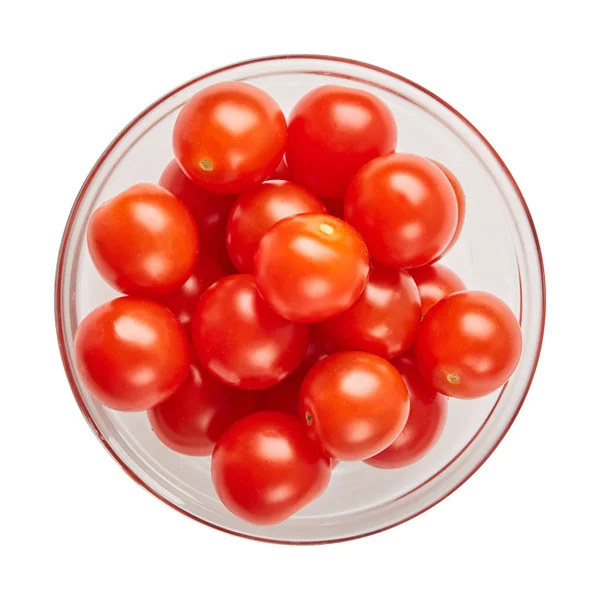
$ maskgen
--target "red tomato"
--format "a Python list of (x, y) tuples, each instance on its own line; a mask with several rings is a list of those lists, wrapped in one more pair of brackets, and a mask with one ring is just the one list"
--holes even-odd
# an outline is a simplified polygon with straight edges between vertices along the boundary
[(413, 278), (417, 286), (421, 300), (421, 304), (422, 316), (424, 317), (431, 308), (438, 302), (445, 297), (455, 292), (465, 290), (466, 287), (462, 280), (450, 269), (444, 265), (436, 264), (411, 270), (410, 274)]
[(394, 154), (373, 160), (358, 173), (349, 186), (344, 205), (346, 220), (361, 233), (374, 259), (385, 264), (402, 268), (413, 268), (425, 265), (437, 257), (448, 245), (457, 227), (457, 202), (453, 189), (443, 172), (427, 159), (412, 154)]
[(276, 223), (287, 217), (303, 213), (323, 213), (327, 212), (322, 203), (311, 193), (293, 182), (280, 180), (274, 180), (265, 182), (248, 190), (240, 195), (229, 216), (227, 227), (227, 249), (232, 262), (240, 272), (252, 273), (254, 269), (254, 257), (260, 241), (266, 232)]
[(236, 82), (225, 82), (212, 85), (200, 91), (187, 101), (177, 118), (173, 134), (173, 146), (176, 159), (186, 175), (199, 185), (211, 191), (221, 193), (239, 193), (265, 180), (275, 169), (282, 159), (286, 143), (287, 129), (285, 118), (275, 100), (262, 90), (246, 83)]
[(506, 382), (518, 364), (522, 347), (522, 339), (519, 323), (510, 309), (503, 301), (489, 293), (474, 291), (461, 291), (448, 296), (436, 304), (428, 313), (422, 323), (417, 336), (415, 350), (416, 359), (423, 378), (439, 392), (448, 396), (458, 398), (477, 398), (491, 393)]
[(409, 412), (408, 392), (401, 376), (389, 362), (376, 355), (357, 351), (348, 351), (334, 354), (322, 359), (310, 370), (303, 383), (300, 394), (300, 414), (304, 416), (305, 425), (310, 437), (317, 442), (327, 455), (339, 460), (364, 460), (380, 452), (391, 444), (401, 432), (407, 420)]
[(299, 416), (299, 402), (300, 388), (307, 373), (314, 364), (326, 356), (319, 340), (312, 339), (308, 346), (304, 359), (298, 368), (288, 377), (278, 384), (274, 386), (256, 393), (256, 402), (258, 410), (276, 410)]
[(393, 152), (396, 148), (397, 134), (395, 120), (390, 110), (380, 99), (368, 92), (343, 86), (327, 85), (310, 91), (296, 105), (290, 114), (286, 159), (294, 180), (322, 198), (343, 198), (348, 184), (357, 171), (369, 161), (379, 156)]
[(200, 258), (196, 267), (189, 279), (185, 282), (181, 288), (160, 300), (171, 310), (186, 329), (186, 333), (191, 334), (191, 321), (199, 300), (203, 293), (214, 283), (232, 272), (227, 269), (219, 262), (209, 256), (205, 256)]
[(368, 282), (360, 298), (346, 311), (334, 318), (317, 325), (317, 330), (328, 352), (343, 350), (360, 350), (373, 353), (388, 359), (398, 355), (407, 350), (414, 340), (421, 317), (421, 304), (417, 287), (411, 276), (405, 271), (378, 264), (374, 264)]
[(187, 206), (195, 220), (198, 228), (201, 254), (205, 256), (209, 253), (228, 265), (229, 261), (225, 244), (226, 226), (229, 213), (237, 196), (231, 195), (217, 194), (196, 186), (182, 171), (176, 160), (172, 160), (164, 170), (159, 180), (159, 184), (173, 194)]
[(199, 366), (192, 364), (187, 379), (171, 397), (149, 411), (148, 415), (152, 429), (157, 436), (166, 446), (179, 453), (194, 456), (209, 456), (222, 433), (231, 425), (254, 410), (255, 404), (252, 394), (240, 391), (225, 385), (212, 377), (209, 373)]
[(152, 184), (137, 184), (97, 208), (90, 219), (87, 234), (88, 247), (92, 259), (99, 273), (112, 287), (126, 294), (158, 296), (172, 293), (187, 280), (195, 267), (198, 256), (199, 243), (197, 229), (191, 214), (184, 204), (162, 187)]
[(277, 167), (269, 177), (268, 180), (279, 180), (292, 181), (291, 173), (290, 173), (284, 158), (282, 159)]
[(446, 397), (438, 393), (422, 379), (417, 367), (413, 362), (404, 358), (398, 358), (392, 362), (405, 381), (410, 399), (410, 411), (405, 427), (393, 443), (380, 453), (365, 461), (369, 465), (384, 469), (393, 469), (407, 466), (416, 462), (429, 452), (441, 436), (446, 422), (448, 409), (448, 401)]
[(466, 196), (463, 188), (459, 181), (452, 171), (441, 163), (433, 159), (428, 159), (441, 169), (451, 184), (457, 200), (458, 215), (457, 226), (453, 236), (450, 242), (443, 252), (432, 262), (435, 262), (440, 259), (449, 252), (459, 238), (463, 228), (466, 212)]
[(183, 328), (171, 312), (163, 306), (152, 301), (127, 297), (123, 297), (111, 301), (97, 308), (82, 321), (77, 330), (74, 343), (75, 361), (77, 372), (92, 395), (104, 405), (117, 410), (128, 411), (147, 410), (171, 396), (185, 380), (190, 367), (190, 352)]
[(355, 230), (340, 219), (324, 214), (302, 214), (285, 219), (276, 224), (263, 236), (255, 257), (255, 274), (257, 287), (264, 298), (278, 313), (289, 320), (301, 322), (314, 322), (331, 318), (349, 308), (358, 298), (364, 289), (369, 271), (369, 255), (364, 242)]
[(242, 389), (263, 389), (274, 385), (292, 373), (302, 361), (308, 345), (310, 333), (307, 326), (285, 320), (272, 310), (259, 295), (252, 276), (238, 274), (223, 278), (208, 289), (201, 297), (192, 321), (192, 332), (195, 349), (201, 364), (223, 382)]
[(252, 414), (237, 422), (224, 433), (217, 443), (213, 453), (211, 466), (213, 483), (218, 496), (226, 507), (237, 516), (256, 525), (272, 525), (285, 520), (322, 494), (330, 480), (331, 472), (331, 461), (309, 440), (299, 419), (281, 412), (265, 411)]

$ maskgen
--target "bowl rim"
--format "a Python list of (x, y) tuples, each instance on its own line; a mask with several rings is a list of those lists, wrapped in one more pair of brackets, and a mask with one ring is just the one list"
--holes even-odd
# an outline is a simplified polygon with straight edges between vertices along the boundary
[[(260, 57), (229, 64), (198, 76), (180, 85), (162, 96), (142, 111), (123, 128), (102, 153), (88, 174), (77, 195), (68, 217), (61, 240), (57, 263), (54, 288), (55, 322), (59, 349), (65, 372), (74, 397), (85, 420), (110, 455), (137, 484), (169, 506), (190, 518), (214, 529), (239, 537), (257, 541), (286, 545), (305, 546), (328, 544), (363, 538), (390, 529), (417, 517), (438, 504), (459, 488), (479, 470), (504, 438), (520, 411), (531, 386), (539, 361), (544, 336), (546, 315), (546, 282), (544, 264), (538, 235), (530, 211), (519, 187), (507, 166), (491, 144), (475, 126), (451, 105), (426, 88), (403, 76), (389, 70), (364, 62), (348, 58), (315, 54), (285, 54)], [(453, 487), (439, 498), (414, 514), (388, 525), (366, 532), (332, 539), (312, 541), (279, 540), (239, 532), (214, 524), (187, 511), (162, 495), (145, 482), (127, 466), (104, 437), (91, 416), (79, 392), (69, 361), (65, 332), (62, 319), (63, 309), (62, 291), (67, 248), (76, 215), (91, 182), (104, 162), (123, 137), (142, 119), (163, 102), (187, 87), (210, 77), (240, 67), (279, 60), (310, 60), (336, 62), (368, 69), (393, 78), (418, 90), (442, 105), (462, 121), (484, 144), (504, 171), (520, 202), (527, 218), (535, 246), (540, 269), (541, 307), (539, 339), (533, 364), (522, 396), (511, 418), (497, 440), (481, 460)], [(478, 434), (479, 429), (469, 443), (453, 459), (433, 476), (438, 475), (461, 456)]]

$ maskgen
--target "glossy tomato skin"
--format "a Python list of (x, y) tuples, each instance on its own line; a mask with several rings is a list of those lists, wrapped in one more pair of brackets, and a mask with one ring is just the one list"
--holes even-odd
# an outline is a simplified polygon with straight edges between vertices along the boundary
[(187, 280), (196, 265), (199, 248), (198, 230), (187, 207), (167, 190), (155, 184), (137, 184), (101, 205), (92, 213), (87, 232), (87, 243), (92, 260), (103, 279), (114, 288), (126, 294), (145, 296), (160, 296), (173, 292)]
[(208, 191), (196, 185), (184, 174), (176, 160), (174, 158), (165, 168), (159, 180), (159, 185), (168, 190), (187, 206), (195, 220), (198, 230), (201, 257), (209, 255), (216, 258), (226, 266), (229, 262), (225, 243), (227, 219), (232, 206), (237, 198), (237, 195), (219, 194)]
[(442, 171), (427, 159), (411, 154), (393, 154), (373, 160), (360, 170), (349, 185), (344, 204), (345, 219), (361, 233), (374, 260), (388, 265), (406, 269), (415, 268), (429, 263), (445, 250), (456, 230), (458, 213), (456, 197), (450, 183)]
[(322, 494), (329, 482), (331, 474), (331, 461), (308, 438), (298, 418), (281, 412), (265, 411), (255, 413), (237, 422), (225, 432), (217, 443), (213, 453), (211, 469), (214, 487), (223, 504), (238, 517), (257, 525), (272, 525), (282, 522)]
[(433, 262), (439, 260), (450, 251), (450, 250), (456, 243), (462, 232), (466, 214), (466, 195), (460, 182), (454, 173), (450, 169), (440, 162), (433, 159), (428, 159), (440, 168), (451, 184), (457, 200), (457, 207), (458, 211), (457, 220), (457, 226), (453, 236), (449, 244), (444, 250)]
[(497, 297), (486, 292), (474, 291), (461, 291), (448, 296), (431, 308), (420, 327), (415, 344), (415, 355), (422, 377), (439, 392), (450, 397), (469, 399), (484, 396), (494, 391), (506, 382), (518, 364), (522, 348), (522, 338), (519, 323), (509, 307)]
[(284, 318), (297, 322), (316, 322), (331, 318), (349, 308), (360, 296), (366, 284), (370, 268), (370, 260), (367, 249), (360, 235), (350, 226), (341, 220), (326, 214), (301, 214), (283, 220), (274, 225), (263, 237), (255, 256), (255, 274), (257, 286), (264, 299)]
[(302, 362), (309, 342), (310, 334), (307, 325), (291, 322), (278, 315), (259, 295), (253, 277), (245, 274), (236, 274), (221, 279), (207, 290), (201, 297), (192, 321), (192, 333), (195, 350), (202, 365), (224, 383), (242, 389), (263, 389), (275, 385), (293, 372)]
[(225, 385), (214, 378), (204, 369), (196, 364), (192, 364), (186, 380), (171, 397), (148, 411), (149, 420), (154, 433), (166, 446), (179, 453), (192, 456), (210, 456), (216, 443), (224, 431), (235, 422), (252, 412), (255, 407), (255, 400), (251, 393), (240, 391)]
[(260, 241), (266, 232), (276, 223), (287, 217), (303, 213), (327, 213), (324, 205), (311, 193), (293, 182), (281, 180), (271, 180), (254, 187), (241, 194), (231, 211), (228, 219), (226, 243), (230, 259), (239, 272), (252, 273), (254, 269), (254, 257)]
[(224, 266), (220, 261), (216, 260), (210, 256), (204, 256), (200, 258), (194, 271), (187, 281), (177, 290), (171, 294), (160, 299), (163, 304), (169, 308), (185, 328), (187, 334), (191, 337), (191, 322), (199, 300), (203, 293), (215, 282), (229, 274), (232, 274), (233, 270)]
[(369, 465), (383, 469), (393, 469), (408, 466), (418, 461), (430, 451), (439, 439), (442, 433), (447, 419), (448, 407), (448, 399), (437, 392), (423, 380), (414, 361), (401, 357), (391, 362), (398, 370), (407, 386), (410, 402), (410, 410), (407, 422), (401, 433), (392, 444), (378, 454), (365, 461)]
[(408, 272), (376, 263), (374, 264), (364, 291), (357, 301), (346, 311), (332, 319), (318, 324), (317, 331), (328, 352), (344, 350), (363, 350), (390, 359), (406, 351), (414, 340), (421, 318), (421, 302), (416, 284)]
[(465, 290), (466, 286), (456, 273), (444, 265), (436, 264), (411, 270), (410, 274), (413, 278), (418, 288), (421, 301), (421, 307), (423, 318), (434, 305), (445, 297), (453, 293), (460, 291)]
[(394, 118), (388, 107), (374, 95), (368, 92), (343, 86), (329, 85), (314, 89), (303, 97), (292, 110), (289, 121), (286, 160), (294, 180), (320, 197), (338, 199), (343, 198), (350, 180), (361, 167), (374, 158), (393, 152), (396, 146), (397, 134)]
[(287, 135), (287, 127), (284, 115), (274, 99), (265, 92), (250, 84), (238, 82), (216, 83), (200, 91), (188, 100), (177, 117), (173, 134), (173, 147), (176, 159), (187, 176), (203, 188), (218, 193), (239, 193), (267, 179), (279, 164), (283, 156)]
[(95, 309), (80, 323), (75, 336), (75, 362), (78, 373), (86, 387), (97, 400), (109, 408), (124, 411), (139, 411), (146, 410), (165, 400), (175, 392), (187, 377), (190, 365), (189, 346), (182, 326), (168, 309), (153, 301), (122, 296)]
[(300, 414), (310, 437), (331, 457), (340, 460), (364, 460), (380, 452), (391, 444), (401, 432), (407, 420), (409, 412), (408, 392), (401, 376), (389, 362), (373, 354), (355, 351), (347, 351), (333, 354), (319, 361), (307, 374), (300, 392)]
[(303, 360), (293, 373), (281, 382), (272, 387), (256, 392), (256, 400), (257, 410), (276, 410), (299, 416), (299, 399), (301, 386), (307, 373), (314, 364), (326, 356), (321, 341), (317, 338), (313, 337), (310, 341)]

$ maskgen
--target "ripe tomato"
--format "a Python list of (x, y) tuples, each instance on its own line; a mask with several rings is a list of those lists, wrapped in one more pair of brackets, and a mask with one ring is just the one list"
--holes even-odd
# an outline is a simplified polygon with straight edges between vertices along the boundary
[(443, 265), (436, 264), (411, 270), (410, 274), (413, 278), (417, 286), (421, 300), (421, 307), (423, 318), (431, 308), (438, 302), (445, 297), (455, 292), (465, 290), (466, 287), (462, 280), (450, 269)]
[(247, 416), (233, 425), (221, 436), (213, 452), (211, 470), (214, 487), (223, 504), (238, 517), (257, 525), (272, 525), (285, 520), (322, 494), (330, 480), (331, 472), (331, 461), (309, 440), (299, 419), (281, 412), (265, 411)]
[(287, 218), (274, 225), (263, 237), (255, 257), (255, 274), (257, 287), (264, 298), (278, 313), (289, 320), (301, 322), (315, 322), (330, 318), (349, 308), (358, 298), (364, 289), (369, 271), (369, 257), (367, 249), (359, 234), (351, 227), (339, 219), (325, 214), (303, 214)]
[(285, 118), (279, 106), (267, 93), (254, 86), (239, 82), (226, 82), (212, 85), (195, 94), (183, 107), (176, 120), (173, 135), (173, 146), (176, 159), (183, 170), (194, 182), (208, 190), (220, 193), (239, 193), (265, 180), (277, 167), (283, 156), (287, 135)]
[(254, 410), (255, 402), (251, 393), (240, 391), (225, 385), (214, 378), (202, 368), (192, 363), (188, 376), (182, 385), (170, 398), (151, 409), (148, 413), (151, 426), (155, 434), (166, 446), (179, 453), (194, 456), (209, 456), (222, 433), (231, 425)]
[(327, 212), (324, 206), (314, 195), (293, 182), (279, 180), (265, 182), (248, 190), (240, 195), (229, 216), (227, 227), (227, 249), (232, 262), (240, 272), (252, 273), (254, 269), (254, 255), (263, 236), (274, 224), (287, 217), (303, 213), (323, 213)]
[(392, 364), (396, 367), (403, 378), (407, 387), (410, 401), (410, 411), (405, 427), (393, 443), (380, 453), (364, 461), (369, 465), (384, 469), (393, 469), (410, 465), (422, 458), (436, 444), (442, 433), (446, 422), (448, 409), (448, 399), (437, 392), (423, 380), (415, 363), (402, 357), (394, 360)]
[(391, 444), (401, 432), (407, 420), (409, 412), (408, 392), (401, 376), (389, 362), (376, 355), (357, 351), (346, 351), (331, 355), (321, 360), (310, 370), (303, 383), (300, 394), (300, 413), (310, 437), (317, 442), (327, 455), (339, 460), (364, 460), (380, 452)]
[(296, 104), (290, 115), (286, 159), (294, 180), (322, 198), (343, 198), (348, 184), (357, 171), (370, 160), (395, 150), (397, 138), (396, 124), (389, 108), (378, 98), (368, 92), (343, 86), (327, 85), (313, 90), (307, 94)]
[(276, 410), (299, 416), (299, 402), (300, 388), (307, 373), (314, 364), (326, 356), (319, 340), (312, 338), (309, 344), (303, 360), (299, 367), (289, 376), (281, 382), (274, 386), (256, 393), (256, 404), (258, 410)]
[(317, 330), (328, 352), (343, 350), (360, 350), (373, 353), (388, 359), (398, 355), (407, 350), (414, 340), (421, 317), (421, 303), (417, 287), (411, 276), (405, 271), (375, 263), (372, 269), (367, 284), (360, 298), (346, 311), (334, 318), (317, 324)]
[(79, 375), (92, 395), (104, 405), (117, 410), (128, 411), (146, 410), (170, 397), (186, 379), (190, 364), (190, 352), (183, 328), (171, 312), (163, 306), (150, 300), (122, 297), (111, 301), (97, 308), (80, 323), (75, 336), (74, 347), (76, 368)]
[(519, 323), (510, 309), (503, 301), (489, 293), (474, 291), (461, 291), (448, 296), (436, 304), (427, 314), (420, 327), (415, 344), (415, 354), (422, 377), (439, 392), (448, 396), (458, 398), (477, 398), (491, 393), (506, 382), (518, 364), (522, 347), (522, 339)]
[(201, 297), (192, 321), (192, 331), (194, 346), (201, 364), (220, 380), (232, 386), (244, 389), (263, 389), (274, 385), (292, 373), (303, 360), (309, 341), (309, 330), (307, 326), (285, 320), (271, 309), (258, 293), (253, 276), (238, 274), (223, 278), (208, 289)]
[(385, 264), (402, 268), (414, 268), (427, 264), (437, 257), (448, 245), (457, 228), (457, 200), (451, 185), (442, 171), (427, 159), (412, 154), (393, 154), (373, 160), (358, 173), (349, 186), (344, 205), (346, 220), (361, 233), (374, 259)]
[(126, 294), (156, 296), (169, 294), (177, 289), (189, 278), (196, 264), (199, 246), (198, 233), (192, 216), (183, 203), (162, 187), (152, 184), (137, 184), (98, 207), (92, 215), (88, 226), (87, 239), (90, 255), (99, 273), (112, 287)]
[(428, 159), (442, 170), (451, 184), (456, 196), (458, 212), (457, 226), (453, 236), (450, 242), (443, 252), (432, 262), (435, 262), (440, 259), (449, 252), (459, 238), (463, 228), (466, 212), (466, 196), (463, 188), (458, 179), (451, 170), (441, 163), (433, 159)]
[(183, 325), (189, 335), (191, 335), (191, 324), (192, 318), (199, 300), (203, 293), (214, 283), (232, 272), (216, 260), (209, 255), (200, 258), (194, 271), (188, 280), (184, 283), (182, 287), (168, 296), (161, 298), (161, 302), (169, 308)]
[(174, 158), (164, 170), (159, 180), (159, 184), (174, 195), (187, 206), (195, 220), (198, 228), (200, 248), (200, 252), (205, 256), (209, 254), (216, 257), (226, 265), (229, 261), (225, 243), (227, 219), (232, 206), (238, 196), (212, 193), (194, 184), (183, 172)]

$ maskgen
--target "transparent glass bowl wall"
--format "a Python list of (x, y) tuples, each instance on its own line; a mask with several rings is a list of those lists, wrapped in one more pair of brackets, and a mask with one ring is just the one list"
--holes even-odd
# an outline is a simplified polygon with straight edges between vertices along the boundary
[[(165, 502), (202, 522), (228, 531), (265, 540), (298, 543), (337, 541), (376, 532), (407, 520), (437, 503), (464, 482), (492, 452), (511, 424), (524, 399), (538, 359), (543, 329), (545, 299), (542, 262), (538, 242), (525, 202), (506, 167), (485, 139), (459, 114), (434, 95), (399, 76), (368, 65), (335, 58), (294, 56), (251, 61), (214, 71), (178, 88), (148, 108), (121, 132), (94, 167), (77, 198), (67, 224), (59, 258), (56, 287), (56, 313), (59, 344), (67, 374), (80, 409), (104, 445), (131, 476)], [(187, 99), (206, 86), (226, 80), (246, 81), (262, 88), (277, 100), (287, 115), (301, 95), (324, 83), (348, 85), (374, 92), (393, 110), (398, 127), (398, 151), (415, 153), (440, 160), (454, 171), (464, 186), (467, 198), (467, 216), (462, 237), (443, 262), (456, 271), (470, 288), (489, 291), (501, 297), (519, 317), (523, 331), (524, 352), (517, 370), (503, 390), (476, 401), (450, 400), (447, 428), (433, 451), (415, 465), (399, 470), (383, 471), (358, 463), (341, 463), (336, 469), (325, 495), (287, 521), (274, 527), (255, 527), (236, 518), (220, 504), (210, 482), (210, 459), (184, 457), (167, 449), (153, 436), (145, 414), (116, 413), (95, 402), (82, 385), (73, 367), (73, 337), (78, 324), (92, 309), (118, 295), (99, 278), (90, 260), (85, 241), (86, 225), (95, 207), (136, 182), (156, 182), (172, 156), (171, 134), (176, 115)]]

